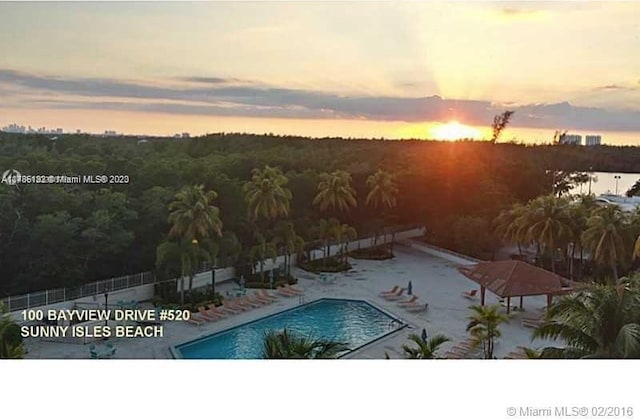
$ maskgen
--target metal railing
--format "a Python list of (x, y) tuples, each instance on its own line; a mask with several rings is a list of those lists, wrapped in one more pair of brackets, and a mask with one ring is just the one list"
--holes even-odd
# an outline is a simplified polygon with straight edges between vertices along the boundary
[[(40, 306), (52, 304), (103, 294), (107, 291), (111, 292), (153, 283), (157, 282), (155, 275), (151, 272), (142, 272), (85, 284), (81, 286), (69, 288), (63, 288), (33, 292), (17, 296), (11, 296), (0, 300), (10, 311), (22, 310)], [(201, 273), (210, 270), (210, 265), (204, 262), (195, 273)]]

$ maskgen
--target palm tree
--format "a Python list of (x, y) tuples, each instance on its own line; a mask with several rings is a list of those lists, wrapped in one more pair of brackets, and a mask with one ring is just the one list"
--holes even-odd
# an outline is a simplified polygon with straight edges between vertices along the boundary
[(636, 240), (635, 243), (633, 255), (634, 259), (640, 258), (640, 235), (639, 235)]
[(570, 235), (569, 224), (570, 219), (567, 211), (568, 201), (563, 198), (557, 198), (551, 195), (537, 198), (528, 205), (529, 209), (521, 221), (527, 227), (526, 232), (527, 239), (536, 242), (550, 254), (551, 260), (551, 269), (555, 274), (555, 258), (556, 250), (560, 243)]
[(320, 219), (314, 229), (315, 236), (323, 243), (323, 264), (326, 268), (326, 262), (330, 255), (330, 250), (331, 240), (335, 238), (335, 234), (336, 226), (339, 225), (339, 221), (334, 218), (328, 220), (326, 219)]
[(181, 304), (184, 304), (184, 297), (185, 291), (184, 282), (185, 278), (189, 278), (189, 290), (191, 290), (194, 275), (200, 261), (209, 260), (210, 255), (199, 246), (197, 240), (189, 241), (183, 239), (179, 242), (171, 241), (166, 241), (160, 244), (156, 250), (156, 269), (168, 271), (173, 266), (179, 263), (180, 275), (180, 298)]
[(204, 238), (201, 243), (203, 249), (208, 255), (208, 259), (211, 263), (211, 290), (213, 295), (215, 295), (215, 272), (218, 265), (218, 256), (220, 252), (220, 243), (219, 239)]
[(204, 185), (194, 185), (192, 186), (186, 186), (177, 193), (174, 201), (169, 204), (169, 215), (168, 219), (171, 224), (169, 235), (170, 238), (183, 238), (189, 241), (194, 239), (199, 240), (209, 236), (214, 233), (220, 236), (222, 228), (222, 222), (219, 216), (219, 209), (211, 203), (217, 198), (217, 193), (212, 190), (204, 192)]
[(261, 219), (268, 220), (272, 220), (289, 214), (290, 204), (292, 197), (291, 191), (286, 186), (288, 182), (287, 177), (283, 175), (279, 168), (274, 168), (267, 165), (262, 170), (253, 168), (251, 180), (244, 184), (245, 199), (248, 205), (248, 213), (250, 221), (257, 221)]
[(550, 307), (546, 321), (534, 331), (534, 338), (543, 338), (560, 339), (567, 345), (562, 347), (547, 347), (542, 350), (542, 357), (547, 358), (636, 358), (640, 357), (640, 283), (637, 277), (635, 279), (625, 280), (618, 285), (593, 284), (578, 292), (560, 299)]
[(340, 255), (343, 261), (346, 262), (346, 258), (348, 245), (349, 241), (353, 240), (357, 238), (357, 232), (355, 228), (347, 224), (343, 224), (339, 223), (335, 218), (330, 221), (336, 221), (335, 223), (331, 223), (330, 227), (332, 232), (332, 236), (335, 237), (338, 244), (340, 248)]
[(264, 267), (264, 263), (267, 258), (275, 259), (277, 256), (277, 250), (276, 246), (273, 241), (267, 241), (263, 234), (257, 231), (256, 231), (255, 235), (259, 243), (249, 249), (249, 256), (252, 268), (252, 272), (256, 261), (259, 261), (260, 265), (260, 276), (263, 283), (265, 282)]
[[(176, 195), (174, 200), (169, 205), (169, 215), (168, 219), (171, 224), (169, 239), (176, 239), (182, 243), (183, 250), (181, 251), (184, 255), (191, 254), (188, 273), (189, 281), (188, 290), (190, 295), (192, 291), (194, 273), (197, 268), (198, 260), (193, 260), (193, 257), (201, 257), (204, 252), (190, 248), (189, 243), (194, 244), (199, 247), (200, 241), (205, 240), (213, 234), (220, 237), (222, 228), (222, 222), (219, 215), (221, 211), (211, 203), (217, 198), (217, 193), (212, 190), (204, 192), (204, 185), (184, 186)], [(182, 288), (181, 295), (181, 300), (184, 304), (184, 293)], [(211, 260), (212, 255), (207, 255), (203, 259)], [(185, 284), (181, 280), (181, 288)]]
[(473, 339), (473, 345), (476, 346), (482, 345), (484, 355), (485, 359), (494, 359), (494, 354), (495, 340), (502, 336), (499, 327), (500, 324), (508, 321), (508, 317), (500, 312), (500, 305), (486, 306), (480, 306), (476, 305), (470, 307), (472, 314), (466, 329), (471, 335)]
[(526, 243), (526, 229), (522, 228), (525, 219), (524, 217), (527, 211), (527, 207), (521, 204), (515, 204), (511, 209), (502, 211), (494, 221), (495, 231), (498, 236), (517, 244), (520, 256), (522, 256), (522, 245)]
[[(382, 206), (383, 213), (396, 206), (396, 197), (398, 193), (398, 189), (393, 176), (389, 173), (379, 168), (376, 173), (369, 176), (366, 181), (367, 185), (370, 189), (366, 199), (366, 205), (372, 205), (375, 210)], [(374, 239), (374, 247), (377, 243), (378, 233), (377, 230)]]
[(317, 339), (310, 335), (306, 336), (291, 332), (285, 328), (283, 331), (270, 331), (265, 334), (263, 342), (263, 358), (268, 359), (326, 359), (335, 358), (345, 351), (349, 350), (347, 344), (342, 342), (321, 339)]
[(425, 341), (416, 334), (409, 334), (409, 340), (416, 344), (418, 348), (405, 345), (401, 346), (407, 359), (436, 359), (436, 353), (441, 345), (451, 340), (447, 337), (441, 334), (432, 337)]
[(350, 173), (340, 170), (336, 170), (331, 173), (321, 173), (318, 187), (318, 191), (313, 201), (313, 205), (318, 205), (321, 211), (325, 211), (330, 208), (337, 211), (345, 212), (357, 205), (355, 189), (351, 185), (352, 180)]
[(282, 252), (285, 258), (285, 264), (286, 276), (290, 275), (291, 265), (291, 254), (296, 253), (301, 254), (305, 243), (303, 238), (296, 233), (293, 223), (289, 222), (281, 222), (276, 225), (275, 232), (275, 245), (282, 245), (283, 252)]
[[(268, 223), (276, 219), (281, 216), (288, 216), (290, 208), (290, 202), (292, 198), (292, 193), (286, 186), (288, 182), (287, 177), (282, 174), (281, 170), (267, 165), (262, 170), (253, 168), (251, 180), (244, 184), (245, 201), (248, 203), (248, 215), (250, 222), (257, 223), (255, 234), (260, 242), (260, 250), (252, 249), (251, 253), (251, 257), (258, 255), (266, 257), (272, 253), (272, 244), (266, 244), (266, 234), (263, 232), (268, 228), (266, 224), (259, 225), (261, 221)], [(261, 260), (261, 277), (264, 284), (264, 272), (263, 268), (264, 262), (265, 261)]]
[(592, 216), (587, 220), (586, 229), (583, 234), (582, 240), (586, 248), (590, 251), (592, 259), (596, 262), (604, 266), (609, 266), (612, 271), (614, 282), (618, 283), (618, 263), (626, 259), (625, 237), (627, 225), (625, 215), (617, 205), (607, 205), (596, 210)]

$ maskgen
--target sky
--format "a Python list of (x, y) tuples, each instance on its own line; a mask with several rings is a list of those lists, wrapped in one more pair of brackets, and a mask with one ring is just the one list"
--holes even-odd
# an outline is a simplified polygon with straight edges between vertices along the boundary
[(149, 3), (0, 3), (0, 127), (12, 123), (97, 132), (112, 130), (133, 134), (207, 133), (221, 131), (378, 138), (429, 138), (462, 135), (488, 139), (493, 116), (508, 109), (516, 112), (502, 140), (550, 141), (556, 129), (577, 134), (601, 134), (605, 143), (640, 145), (640, 2), (263, 2)]

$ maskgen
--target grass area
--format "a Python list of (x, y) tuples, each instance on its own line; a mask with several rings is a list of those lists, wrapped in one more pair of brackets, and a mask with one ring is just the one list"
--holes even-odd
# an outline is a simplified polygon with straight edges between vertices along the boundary
[(355, 259), (380, 260), (384, 260), (393, 258), (394, 256), (390, 246), (388, 245), (382, 245), (378, 246), (364, 249), (358, 249), (353, 251), (349, 253), (349, 256)]
[(340, 272), (347, 271), (351, 269), (351, 265), (347, 262), (341, 259), (334, 257), (324, 259), (319, 259), (311, 261), (300, 262), (297, 266), (304, 270), (315, 273), (326, 272)]

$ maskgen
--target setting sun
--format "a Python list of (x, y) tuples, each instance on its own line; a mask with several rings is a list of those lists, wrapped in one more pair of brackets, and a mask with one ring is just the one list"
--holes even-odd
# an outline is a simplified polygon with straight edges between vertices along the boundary
[(430, 129), (432, 139), (443, 140), (474, 139), (480, 138), (481, 134), (477, 129), (461, 124), (457, 121), (454, 120), (444, 124), (439, 124)]

